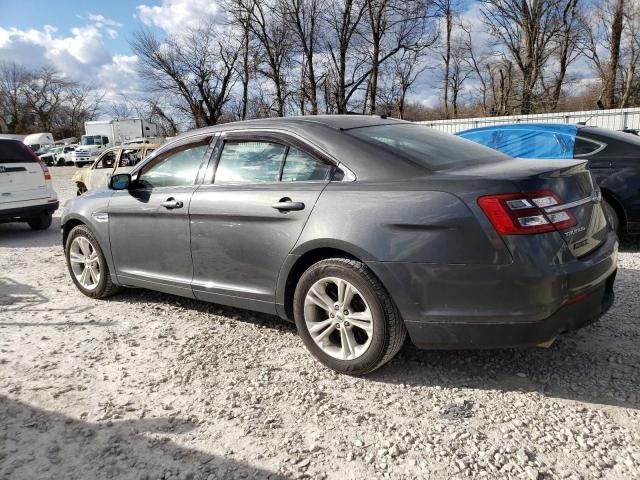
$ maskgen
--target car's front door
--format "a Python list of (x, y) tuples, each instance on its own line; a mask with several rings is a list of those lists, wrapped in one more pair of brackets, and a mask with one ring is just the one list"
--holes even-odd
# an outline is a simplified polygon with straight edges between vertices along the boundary
[(211, 135), (190, 139), (151, 158), (133, 173), (133, 181), (130, 190), (114, 192), (109, 204), (108, 216), (111, 247), (118, 280), (125, 285), (148, 287), (157, 290), (192, 297), (191, 284), (193, 271), (190, 247), (189, 206), (200, 170), (208, 159)]
[(88, 189), (94, 189), (105, 186), (107, 185), (109, 180), (113, 173), (113, 170), (118, 161), (119, 153), (119, 149), (112, 149), (114, 150), (109, 150), (103, 153), (90, 168), (88, 183)]
[(242, 306), (250, 305), (253, 309), (275, 313), (275, 290), (278, 274), (286, 256), (294, 246), (320, 194), (329, 180), (334, 168), (331, 162), (305, 146), (288, 141), (285, 137), (236, 133), (221, 135), (212, 159), (217, 165), (213, 181), (207, 178), (194, 194), (190, 206), (192, 255), (194, 268), (193, 289), (196, 298), (229, 305)]

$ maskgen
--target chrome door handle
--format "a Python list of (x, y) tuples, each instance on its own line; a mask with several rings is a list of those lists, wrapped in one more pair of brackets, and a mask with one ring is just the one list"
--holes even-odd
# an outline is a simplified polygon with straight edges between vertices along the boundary
[(181, 208), (183, 207), (183, 203), (184, 202), (175, 200), (173, 197), (168, 198), (168, 199), (161, 203), (161, 207), (162, 206), (168, 209), (174, 209)]
[(294, 202), (287, 198), (285, 198), (273, 204), (272, 203), (272, 208), (276, 209), (282, 213), (289, 211), (299, 211), (305, 209), (305, 204), (301, 202)]

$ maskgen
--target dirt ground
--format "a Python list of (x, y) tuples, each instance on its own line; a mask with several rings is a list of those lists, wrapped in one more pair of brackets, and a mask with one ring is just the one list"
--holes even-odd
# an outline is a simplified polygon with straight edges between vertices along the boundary
[[(562, 337), (549, 349), (460, 352), (418, 352), (408, 344), (393, 362), (365, 379), (334, 374), (311, 359), (292, 326), (272, 317), (142, 290), (128, 290), (106, 301), (88, 299), (76, 290), (66, 272), (57, 217), (50, 231), (34, 232), (25, 225), (0, 225), (0, 479), (147, 479), (310, 478), (348, 479), (479, 478), (640, 478), (640, 241), (627, 239), (621, 249), (615, 306), (595, 325)], [(75, 193), (70, 183), (73, 167), (52, 168), (55, 186), (63, 202)]]

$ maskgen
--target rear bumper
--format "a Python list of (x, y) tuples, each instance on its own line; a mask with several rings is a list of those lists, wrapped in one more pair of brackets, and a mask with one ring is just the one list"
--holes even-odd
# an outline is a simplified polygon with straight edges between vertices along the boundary
[[(611, 233), (605, 244), (586, 257), (564, 264), (531, 269), (515, 265), (460, 265), (385, 263), (372, 262), (368, 264), (390, 292), (405, 322), (410, 338), (417, 347), (441, 349), (510, 347), (537, 345), (551, 340), (560, 334), (592, 323), (609, 309), (614, 299), (613, 286), (616, 271), (618, 243), (615, 234)], [(567, 300), (580, 296), (581, 300), (567, 305)]]
[(59, 202), (57, 200), (54, 202), (8, 209), (0, 209), (0, 222), (20, 221), (39, 216), (44, 213), (52, 213), (57, 210), (59, 206)]

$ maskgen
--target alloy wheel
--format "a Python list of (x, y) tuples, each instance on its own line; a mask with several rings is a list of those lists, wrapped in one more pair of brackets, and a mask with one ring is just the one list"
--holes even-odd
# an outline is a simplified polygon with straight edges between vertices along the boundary
[(363, 295), (349, 282), (343, 279), (335, 277), (326, 277), (319, 280), (311, 286), (306, 295), (304, 303), (304, 318), (306, 326), (312, 339), (323, 352), (334, 358), (342, 360), (352, 360), (364, 355), (371, 343), (373, 332), (373, 319), (371, 311)]
[(70, 246), (69, 253), (69, 259), (72, 271), (76, 279), (82, 287), (88, 290), (93, 290), (99, 285), (102, 268), (98, 252), (90, 240), (83, 236), (79, 236), (74, 238)]

